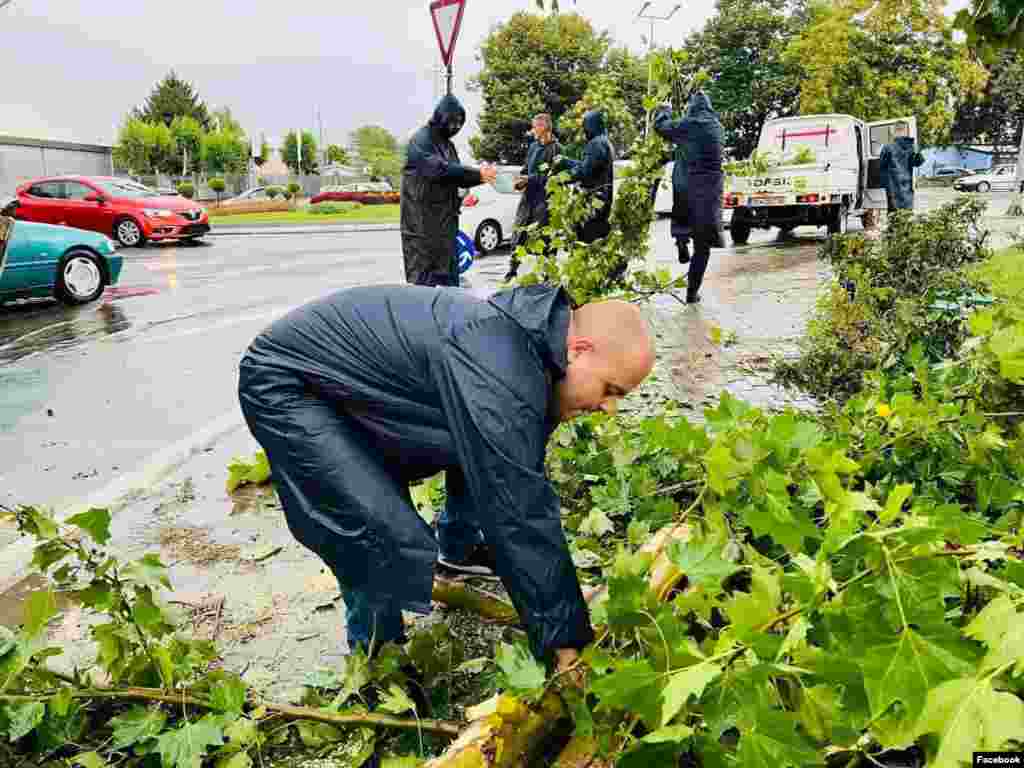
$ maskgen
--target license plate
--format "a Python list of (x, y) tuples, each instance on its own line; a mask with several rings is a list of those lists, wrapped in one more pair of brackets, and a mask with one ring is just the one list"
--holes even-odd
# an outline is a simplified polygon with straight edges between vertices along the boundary
[(764, 196), (762, 197), (751, 198), (751, 204), (755, 206), (774, 205), (779, 205), (784, 204), (785, 200), (784, 196)]

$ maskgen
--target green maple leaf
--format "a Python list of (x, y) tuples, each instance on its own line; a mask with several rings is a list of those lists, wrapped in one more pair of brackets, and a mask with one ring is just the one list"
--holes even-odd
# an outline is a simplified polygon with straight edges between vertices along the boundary
[(108, 768), (108, 763), (98, 752), (93, 751), (76, 755), (72, 760), (72, 764), (81, 768)]
[(1016, 675), (1024, 674), (1024, 614), (1019, 612), (1016, 604), (1008, 596), (1002, 595), (991, 601), (964, 630), (964, 634), (982, 642), (989, 648), (988, 653), (983, 660), (979, 671), (984, 673), (1012, 664)]
[(170, 590), (170, 584), (167, 574), (167, 569), (156, 554), (148, 554), (143, 557), (128, 564), (124, 571), (125, 578), (129, 580), (157, 591), (162, 587)]
[(804, 742), (796, 732), (792, 721), (781, 712), (761, 711), (754, 729), (742, 732), (737, 753), (738, 764), (747, 768), (801, 768), (806, 765), (816, 765), (824, 763), (818, 753)]
[(716, 663), (709, 661), (704, 661), (672, 674), (662, 693), (662, 707), (661, 726), (667, 726), (684, 707), (690, 696), (701, 697), (707, 685), (716, 679), (722, 672), (722, 668)]
[(971, 671), (972, 665), (950, 651), (907, 627), (896, 642), (868, 649), (862, 661), (864, 683), (873, 717), (879, 717), (897, 701), (902, 702), (906, 712), (906, 720), (912, 721), (919, 715), (924, 706), (928, 691), (947, 680), (954, 679)]
[(739, 566), (722, 558), (722, 547), (712, 540), (704, 539), (700, 541), (672, 541), (669, 547), (668, 556), (683, 572), (691, 585), (702, 585), (706, 583), (718, 587), (723, 579), (738, 570)]
[(10, 742), (15, 742), (31, 733), (44, 719), (46, 711), (45, 705), (41, 702), (32, 702), (16, 705), (6, 705), (6, 715), (8, 722), (8, 734)]
[(215, 768), (252, 768), (253, 764), (252, 758), (246, 752), (241, 752), (231, 755), (222, 757), (216, 763)]
[(495, 655), (495, 661), (500, 673), (501, 684), (510, 694), (527, 699), (536, 699), (542, 693), (546, 683), (546, 671), (524, 645), (501, 643)]
[(723, 437), (718, 437), (712, 447), (705, 455), (704, 460), (708, 475), (708, 486), (719, 495), (724, 496), (737, 487), (746, 468), (742, 462), (736, 460), (730, 447)]
[(244, 681), (236, 674), (223, 671), (216, 671), (207, 676), (206, 680), (210, 686), (209, 700), (214, 709), (219, 712), (236, 715), (241, 713), (245, 706), (248, 689)]
[(135, 707), (120, 715), (108, 721), (108, 727), (112, 729), (112, 748), (116, 750), (123, 750), (136, 744), (142, 743), (155, 738), (162, 732), (167, 720), (167, 715), (159, 709), (149, 709), (142, 707)]
[(241, 457), (235, 457), (228, 466), (228, 476), (226, 487), (228, 493), (232, 493), (239, 487), (246, 484), (254, 484), (258, 485), (268, 482), (271, 476), (271, 469), (265, 451), (256, 451), (251, 461)]
[(777, 616), (781, 597), (780, 577), (768, 569), (755, 564), (752, 568), (751, 592), (747, 593), (738, 593), (731, 599), (725, 603), (725, 609), (739, 638), (747, 637), (772, 620)]
[(200, 720), (162, 734), (157, 738), (157, 750), (160, 755), (163, 768), (202, 768), (202, 763), (209, 748), (220, 746), (224, 743), (223, 726), (219, 718), (208, 715)]
[(93, 541), (102, 546), (108, 543), (111, 537), (110, 529), (111, 517), (109, 510), (101, 508), (93, 508), (65, 520), (66, 524), (75, 526), (87, 534)]
[(626, 661), (617, 665), (615, 671), (592, 682), (591, 691), (600, 699), (599, 708), (603, 710), (622, 710), (639, 714), (652, 729), (661, 726), (663, 678), (647, 661)]
[(883, 510), (879, 515), (879, 522), (883, 525), (888, 525), (893, 522), (900, 516), (903, 505), (913, 492), (914, 488), (913, 484), (902, 484), (895, 487), (890, 493)]
[(24, 629), (26, 634), (33, 638), (39, 636), (58, 612), (55, 595), (52, 590), (44, 589), (31, 592), (25, 602), (24, 609)]
[(407, 712), (416, 710), (416, 706), (410, 697), (401, 687), (392, 682), (387, 691), (383, 693), (377, 708), (385, 712), (397, 715)]
[(1024, 702), (1013, 694), (994, 690), (989, 679), (964, 678), (945, 682), (929, 692), (926, 703), (915, 730), (917, 735), (934, 733), (939, 735), (939, 748), (930, 768), (959, 768), (963, 763), (971, 764), (974, 751), (999, 751), (1009, 740), (1024, 741)]
[(614, 524), (605, 512), (601, 509), (595, 507), (580, 524), (578, 531), (580, 534), (600, 537), (614, 531)]
[(344, 737), (343, 731), (329, 724), (309, 721), (299, 721), (296, 725), (302, 743), (307, 747), (317, 749), (341, 741)]

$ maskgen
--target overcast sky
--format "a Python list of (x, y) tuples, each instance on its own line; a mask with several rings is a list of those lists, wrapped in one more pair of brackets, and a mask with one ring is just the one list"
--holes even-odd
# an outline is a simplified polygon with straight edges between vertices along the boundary
[[(108, 143), (128, 108), (143, 101), (154, 83), (172, 68), (193, 83), (209, 106), (229, 105), (250, 134), (277, 136), (296, 126), (313, 127), (313, 111), (320, 110), (327, 139), (344, 143), (352, 129), (370, 122), (383, 125), (403, 138), (430, 115), (434, 95), (431, 68), (440, 62), (428, 8), (430, 0), (233, 0), (14, 0), (0, 11), (0, 47), (3, 72), (0, 89), (0, 133)], [(533, 7), (533, 0), (468, 0), (456, 55), (456, 92), (470, 110), (469, 125), (459, 137), (461, 145), (475, 132), (479, 97), (466, 91), (465, 78), (478, 70), (477, 49), (491, 27), (517, 11)], [(599, 30), (608, 30), (615, 40), (641, 52), (648, 24), (634, 19), (643, 0), (579, 0), (579, 7)], [(714, 0), (691, 0), (671, 21), (657, 25), (657, 41), (678, 44), (712, 14)], [(649, 12), (664, 16), (675, 4), (675, 0), (655, 0)], [(563, 10), (573, 10), (572, 0), (562, 0)]]

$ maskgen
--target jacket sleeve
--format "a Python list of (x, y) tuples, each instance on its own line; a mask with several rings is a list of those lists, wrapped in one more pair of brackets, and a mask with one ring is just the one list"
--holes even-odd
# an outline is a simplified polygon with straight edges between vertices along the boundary
[(473, 187), (483, 183), (479, 170), (454, 162), (447, 160), (431, 145), (427, 145), (422, 142), (411, 142), (408, 149), (407, 167), (413, 168), (419, 175), (442, 183), (446, 183), (463, 188)]
[(470, 324), (445, 343), (438, 375), (441, 394), (474, 511), (473, 523), (479, 526), (494, 555), (496, 569), (526, 627), (534, 655), (545, 659), (556, 648), (582, 648), (594, 639), (588, 614), (561, 525), (559, 500), (545, 474), (547, 382), (543, 365), (519, 327), (505, 317), (493, 317)]
[(570, 161), (569, 170), (571, 178), (575, 181), (581, 181), (597, 178), (606, 165), (610, 162), (605, 146), (601, 142), (590, 141), (586, 146), (582, 161)]
[(673, 142), (677, 144), (681, 144), (687, 140), (690, 126), (690, 122), (684, 118), (679, 120), (672, 121), (670, 111), (666, 109), (662, 109), (655, 113), (653, 124), (655, 131), (665, 139)]
[(924, 164), (925, 160), (924, 155), (919, 152), (914, 152), (912, 156), (912, 168), (917, 168)]

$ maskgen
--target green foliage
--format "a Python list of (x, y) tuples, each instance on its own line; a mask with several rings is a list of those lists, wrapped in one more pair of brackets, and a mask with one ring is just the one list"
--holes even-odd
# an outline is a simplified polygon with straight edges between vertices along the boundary
[[(272, 152), (271, 148), (264, 135), (261, 134), (260, 146), (259, 153), (252, 158), (254, 163), (257, 167), (261, 167), (270, 159)], [(262, 185), (265, 183), (261, 178), (257, 182)]]
[(191, 181), (182, 181), (177, 186), (177, 190), (179, 194), (188, 199), (193, 199), (196, 191), (195, 186)]
[(319, 215), (335, 215), (348, 213), (357, 210), (362, 207), (362, 204), (354, 201), (343, 201), (339, 202), (322, 202), (309, 206), (308, 213)]
[(302, 190), (301, 185), (295, 182), (290, 182), (287, 186), (287, 191), (292, 198), (296, 198)]
[(629, 148), (640, 135), (640, 129), (624, 98), (618, 78), (612, 73), (598, 73), (591, 78), (583, 95), (563, 118), (560, 124), (560, 134), (568, 143), (582, 146), (586, 141), (583, 126), (584, 115), (591, 110), (599, 110), (604, 113), (610, 139), (616, 148)]
[(397, 140), (391, 132), (380, 126), (368, 125), (360, 128), (352, 133), (351, 140), (357, 151), (359, 159), (369, 168), (369, 174), (374, 180), (387, 179), (395, 183), (399, 178), (404, 157)]
[(209, 179), (208, 184), (211, 190), (216, 194), (218, 202), (226, 188), (226, 184), (224, 179), (219, 177), (216, 177)]
[[(510, 164), (522, 163), (530, 141), (526, 135), (533, 115), (544, 112), (551, 114), (557, 127), (562, 117), (582, 98), (592, 77), (602, 71), (609, 44), (608, 35), (596, 32), (588, 19), (576, 13), (545, 16), (520, 11), (494, 27), (480, 47), (481, 71), (471, 82), (471, 87), (482, 92), (483, 108), (478, 118), (479, 134), (469, 139), (474, 155), (478, 159)], [(637, 88), (619, 86), (622, 93), (633, 93)]]
[[(199, 166), (201, 158), (201, 149), (204, 136), (202, 125), (193, 117), (186, 115), (178, 115), (171, 123), (170, 130), (174, 140), (176, 159), (181, 161), (181, 173), (188, 173), (190, 168), (195, 168)], [(187, 156), (188, 162), (184, 162)]]
[(196, 92), (192, 84), (179, 78), (173, 70), (162, 80), (156, 84), (144, 104), (133, 111), (132, 117), (148, 123), (161, 123), (166, 126), (171, 126), (175, 118), (186, 117), (194, 119), (205, 131), (211, 127), (208, 111)]
[(346, 164), (350, 161), (349, 155), (348, 154), (344, 147), (336, 144), (330, 144), (326, 149), (326, 158), (329, 163)]
[(687, 67), (691, 76), (704, 69), (712, 78), (705, 89), (721, 119), (726, 136), (725, 143), (733, 157), (747, 158), (756, 148), (762, 126), (767, 119), (798, 114), (801, 77), (800, 68), (783, 57), (786, 46), (800, 34), (807, 22), (804, 16), (778, 0), (718, 0), (715, 14), (705, 24), (702, 30), (687, 39), (684, 49), (689, 55)]
[(175, 144), (170, 129), (162, 123), (149, 123), (136, 118), (129, 118), (121, 128), (113, 152), (115, 163), (135, 174), (149, 174), (157, 172), (174, 172), (181, 169), (175, 154)]
[(828, 113), (849, 114), (864, 120), (917, 116), (919, 137), (924, 145), (940, 143), (947, 139), (954, 117), (952, 105), (960, 98), (982, 92), (989, 73), (974, 59), (966, 45), (955, 42), (941, 4), (924, 0), (906, 3), (889, 0), (846, 0), (837, 4), (812, 3), (808, 26), (787, 46), (782, 62), (803, 72), (799, 106), (803, 114)]
[(277, 186), (268, 186), (266, 189), (266, 193), (269, 199), (273, 200), (279, 196), (281, 196), (283, 190)]
[(249, 484), (259, 485), (269, 482), (271, 475), (271, 467), (264, 451), (260, 450), (253, 455), (251, 461), (241, 457), (234, 457), (228, 466), (228, 478), (226, 482), (226, 489), (228, 493), (232, 493), (240, 487)]
[(1009, 48), (1019, 50), (1024, 47), (1024, 23), (1022, 17), (1024, 6), (1020, 0), (974, 0), (969, 7), (959, 11), (956, 17), (956, 26), (967, 34), (969, 44), (980, 52), (990, 61), (995, 59), (998, 51)]
[(980, 226), (984, 205), (964, 197), (937, 210), (914, 217), (900, 212), (890, 214), (890, 225), (878, 241), (859, 235), (832, 238), (822, 247), (822, 255), (832, 263), (835, 277), (819, 298), (804, 338), (800, 341), (800, 358), (777, 365), (777, 374), (782, 381), (822, 397), (845, 397), (860, 389), (863, 374), (879, 366), (900, 366), (910, 349), (917, 347), (932, 362), (952, 356), (968, 334), (961, 308), (968, 306), (981, 286), (967, 268), (991, 256), (985, 242), (987, 235)]
[(317, 151), (317, 142), (311, 131), (302, 131), (301, 138), (301, 159), (299, 149), (299, 139), (295, 131), (289, 131), (285, 138), (284, 145), (281, 151), (282, 159), (285, 164), (293, 173), (302, 174), (312, 174), (318, 172)]
[(232, 173), (236, 174), (244, 172), (247, 166), (248, 156), (248, 145), (245, 137), (228, 130), (220, 130), (206, 134), (202, 139), (201, 152), (203, 166), (207, 173), (215, 174)]

